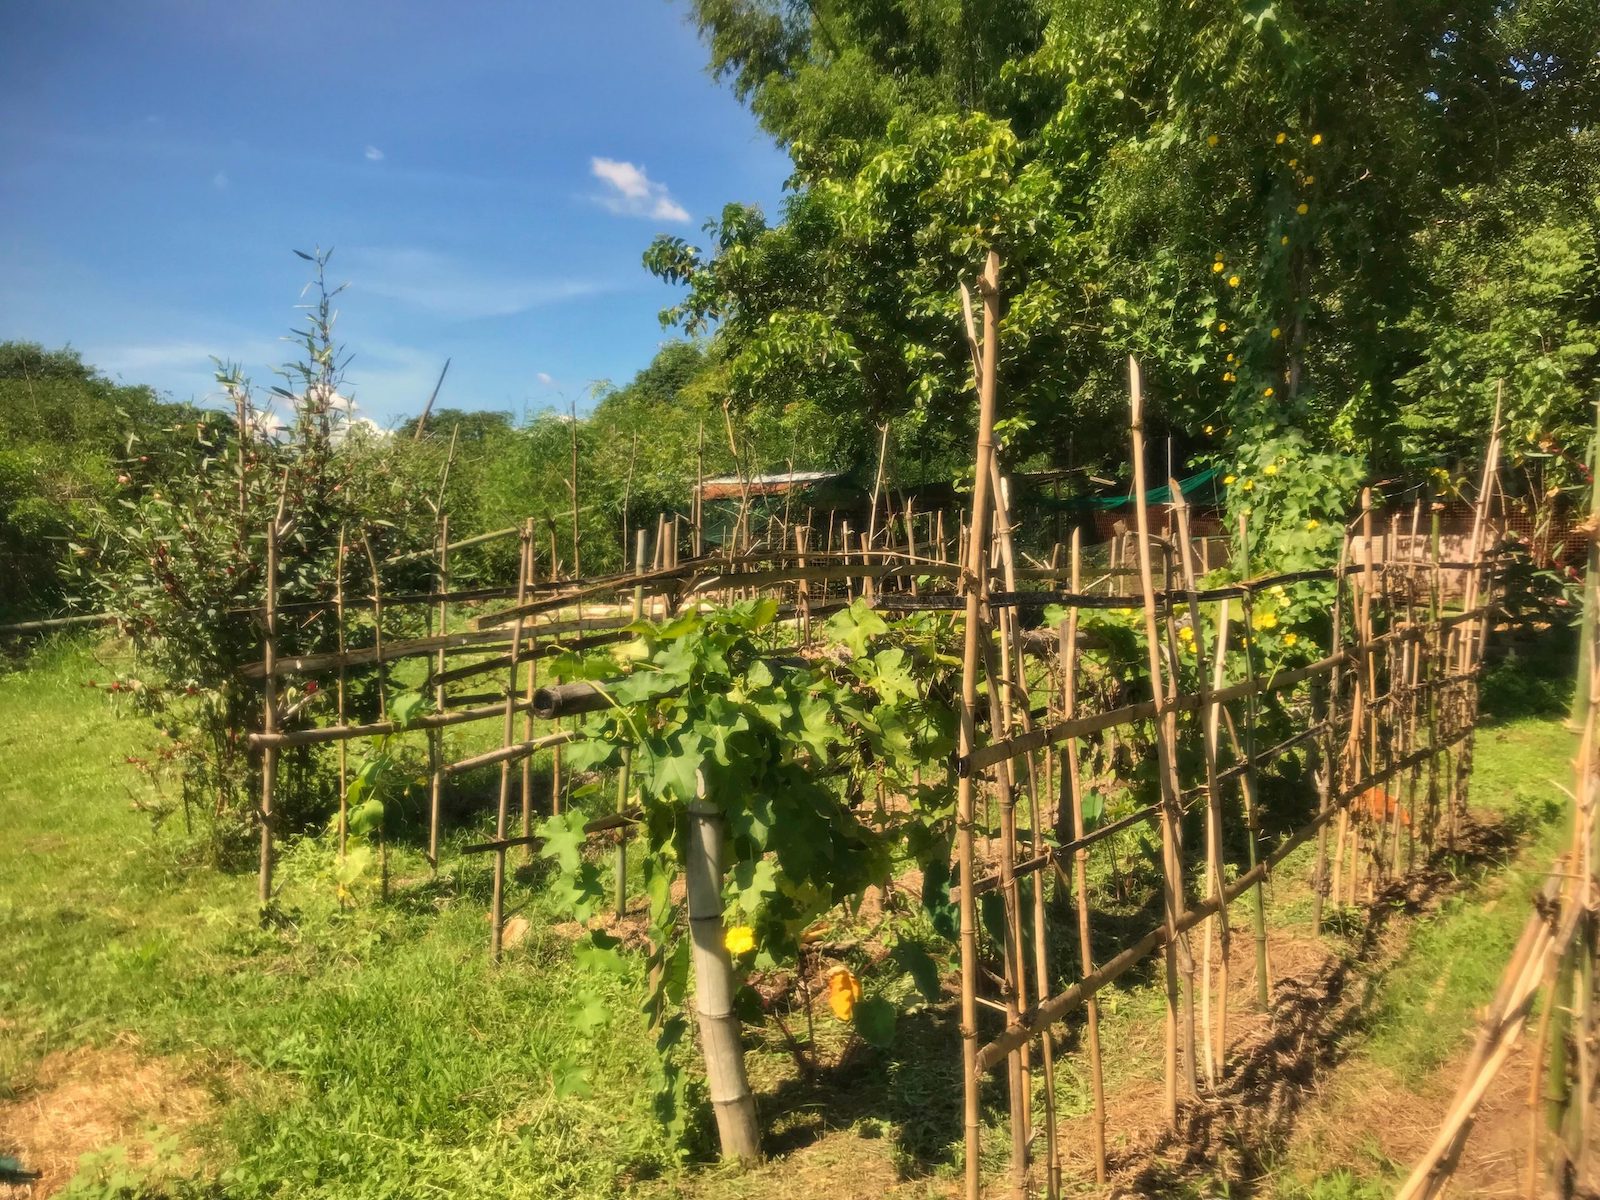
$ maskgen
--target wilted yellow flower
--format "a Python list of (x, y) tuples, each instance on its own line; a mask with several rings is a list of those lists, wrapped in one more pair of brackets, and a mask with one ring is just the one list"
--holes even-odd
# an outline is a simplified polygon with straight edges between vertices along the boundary
[(841, 966), (835, 968), (828, 977), (829, 1000), (830, 1008), (837, 1019), (843, 1023), (851, 1020), (854, 1008), (861, 998), (862, 990), (860, 982), (848, 968)]
[(1323, 136), (1319, 133), (1313, 135), (1310, 140), (1312, 146), (1319, 146), (1323, 140)]
[(1239, 286), (1241, 277), (1235, 274), (1229, 277), (1228, 281), (1228, 285), (1235, 288)]
[(1286, 132), (1281, 131), (1276, 134), (1275, 143), (1281, 145), (1285, 143), (1287, 136)]
[(753, 950), (755, 946), (755, 934), (753, 928), (747, 925), (737, 925), (728, 928), (725, 933), (724, 944), (727, 950), (734, 956), (742, 955)]
[(1275, 394), (1275, 389), (1269, 385), (1263, 391), (1264, 397), (1269, 398), (1273, 397)]
[(1275, 475), (1278, 470), (1277, 464), (1268, 464), (1263, 469), (1263, 473), (1269, 476)]
[(1281, 327), (1272, 327), (1270, 334), (1271, 338), (1275, 340), (1281, 337)]
[(1291, 647), (1297, 643), (1298, 639), (1297, 634), (1291, 631), (1283, 635), (1282, 642), (1287, 647)]
[(1296, 210), (1298, 214), (1303, 216), (1307, 214), (1309, 210), (1309, 205), (1303, 202), (1297, 206)]

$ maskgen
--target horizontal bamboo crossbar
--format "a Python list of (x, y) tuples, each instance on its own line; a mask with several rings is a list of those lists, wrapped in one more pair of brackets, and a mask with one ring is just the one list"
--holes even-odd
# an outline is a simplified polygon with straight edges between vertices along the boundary
[[(274, 733), (252, 733), (248, 735), (248, 747), (253, 750), (331, 743), (407, 731), (442, 728), (504, 715), (506, 708), (504, 702), (443, 713), (427, 713), (404, 725), (391, 721), (382, 721), (365, 724), (314, 728)], [(528, 712), (531, 702), (517, 699), (511, 706), (512, 713)]]

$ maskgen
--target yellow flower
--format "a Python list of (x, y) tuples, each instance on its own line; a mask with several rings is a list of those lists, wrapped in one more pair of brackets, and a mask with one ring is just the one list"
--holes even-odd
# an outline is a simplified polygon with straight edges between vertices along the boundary
[(1219, 141), (1219, 136), (1216, 134), (1212, 134), (1207, 137), (1207, 144), (1212, 147), (1218, 146)]
[(1304, 216), (1309, 212), (1309, 205), (1303, 202), (1297, 206), (1296, 210), (1298, 214)]
[(1283, 644), (1287, 647), (1291, 647), (1297, 643), (1298, 639), (1297, 634), (1293, 632), (1287, 632), (1282, 639)]
[(1268, 464), (1263, 469), (1263, 473), (1269, 476), (1275, 475), (1278, 470), (1277, 464)]
[(1208, 424), (1209, 425), (1204, 426), (1204, 433), (1209, 436), (1213, 433), (1213, 426)]
[(1222, 378), (1224, 382), (1236, 382), (1236, 376), (1234, 372), (1230, 371), (1223, 372)]
[(1281, 145), (1285, 143), (1287, 136), (1285, 132), (1279, 131), (1275, 138), (1275, 143)]
[(745, 925), (737, 925), (728, 928), (725, 933), (724, 944), (727, 950), (734, 956), (742, 955), (753, 950), (755, 946), (755, 934), (752, 927)]
[(1231, 474), (1230, 474), (1225, 476), (1223, 481), (1225, 485), (1230, 485), (1234, 483), (1237, 477)]
[(1223, 260), (1219, 259), (1214, 261), (1212, 269), (1214, 273), (1221, 273), (1224, 269), (1224, 265)]
[(1308, 520), (1306, 527), (1308, 531), (1314, 531), (1320, 527), (1320, 521), (1315, 518)]
[(1288, 245), (1290, 240), (1288, 235), (1282, 235), (1280, 239), (1280, 245), (1284, 246)]
[(1194, 633), (1192, 628), (1188, 626), (1184, 626), (1180, 630), (1178, 635), (1180, 640), (1187, 643), (1194, 641)]
[(1241, 485), (1242, 489), (1247, 492), (1253, 490), (1254, 486), (1254, 481), (1250, 479), (1245, 479)]
[(837, 1019), (842, 1022), (848, 1022), (852, 1018), (854, 1008), (862, 995), (861, 983), (846, 967), (840, 966), (835, 968), (828, 978), (829, 1000), (830, 1008)]
[(1292, 169), (1298, 166), (1298, 158), (1291, 158), (1288, 162), (1289, 167)]
[(1232, 363), (1235, 358), (1234, 354), (1230, 353), (1226, 357), (1226, 362)]
[(1273, 327), (1270, 333), (1271, 338), (1275, 340), (1281, 337), (1281, 327)]
[(1275, 627), (1278, 622), (1276, 613), (1270, 609), (1258, 612), (1253, 616), (1252, 627), (1259, 631), (1269, 630)]
[(1236, 274), (1229, 276), (1228, 283), (1229, 287), (1237, 288), (1240, 283), (1240, 277)]
[(1223, 333), (1227, 332), (1228, 327), (1226, 321), (1218, 322), (1218, 332)]
[(1317, 133), (1312, 136), (1311, 141), (1311, 146), (1319, 146), (1323, 140), (1323, 135)]
[(1309, 174), (1304, 177), (1303, 181), (1304, 185), (1309, 186), (1315, 183), (1315, 176), (1310, 174)]
[(1265, 398), (1272, 398), (1275, 394), (1275, 388), (1269, 386), (1264, 389), (1263, 394)]

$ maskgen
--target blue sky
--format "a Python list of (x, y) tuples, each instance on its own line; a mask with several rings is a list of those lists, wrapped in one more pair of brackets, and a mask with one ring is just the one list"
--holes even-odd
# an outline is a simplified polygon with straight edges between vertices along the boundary
[(584, 399), (593, 380), (627, 381), (667, 336), (656, 316), (675, 294), (640, 267), (640, 254), (659, 231), (700, 240), (702, 223), (732, 199), (777, 211), (789, 165), (729, 92), (705, 72), (706, 55), (680, 4), (664, 0), (606, 0), (602, 3), (405, 0), (252, 0), (89, 0), (9, 5), (0, 52), (0, 337), (72, 345), (110, 374), (188, 399), (214, 395), (209, 355), (235, 360), (263, 387), (291, 347), (277, 339), (293, 324), (307, 267), (291, 251), (334, 246), (330, 276), (350, 286), (340, 301), (339, 333), (354, 356), (348, 380), (362, 413), (385, 424), (418, 410), (446, 356), (454, 359), (439, 404), (520, 411)]

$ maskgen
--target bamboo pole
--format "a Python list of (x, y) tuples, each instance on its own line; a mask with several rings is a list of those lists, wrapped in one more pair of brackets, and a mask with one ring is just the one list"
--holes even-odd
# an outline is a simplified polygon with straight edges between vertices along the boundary
[(1132, 451), (1138, 537), (1138, 557), (1151, 687), (1157, 702), (1155, 728), (1162, 815), (1163, 902), (1166, 936), (1164, 943), (1166, 990), (1165, 1114), (1169, 1124), (1176, 1129), (1178, 1117), (1178, 1056), (1180, 990), (1179, 979), (1180, 965), (1190, 984), (1185, 1020), (1185, 1095), (1194, 1094), (1193, 964), (1186, 938), (1178, 933), (1184, 907), (1179, 796), (1175, 751), (1175, 722), (1171, 702), (1177, 693), (1175, 679), (1170, 688), (1163, 685), (1156, 601), (1151, 563), (1149, 522), (1145, 480), (1142, 384), (1137, 360), (1129, 356)]
[[(506, 850), (502, 846), (495, 853), (491, 901), (491, 961), (498, 965), (502, 959), (504, 924), (504, 897), (506, 870)], [(518, 656), (522, 639), (522, 617), (514, 622), (512, 639), (513, 653), (507, 681), (503, 713), (502, 746), (510, 746), (513, 741), (513, 723), (517, 705)], [(508, 834), (511, 764), (509, 759), (501, 763), (496, 818), (496, 842), (504, 842)], [(525, 598), (532, 539), (532, 520), (524, 525), (519, 562), (519, 603)]]
[[(278, 569), (278, 526), (283, 506), (280, 499), (279, 514), (269, 521), (266, 538), (265, 599), (265, 636), (263, 644), (264, 680), (263, 732), (270, 737), (277, 732), (277, 704), (274, 671), (276, 652), (277, 619), (276, 612)], [(263, 752), (261, 785), (260, 834), (258, 877), (258, 905), (263, 925), (267, 922), (271, 910), (274, 851), (273, 839), (274, 811), (273, 805), (278, 753), (274, 745), (268, 744)]]
[[(524, 861), (529, 864), (535, 862), (536, 852), (532, 839), (534, 803), (533, 756), (529, 755), (520, 762), (520, 791), (522, 836), (528, 841), (524, 851)], [(534, 735), (534, 721), (533, 702), (537, 688), (538, 664), (538, 629), (534, 630), (527, 677), (523, 694), (524, 707), (522, 733), (524, 742), (532, 742)], [(527, 589), (531, 590), (537, 583), (537, 543), (533, 535), (532, 519), (528, 518), (527, 552), (524, 572)], [(513, 645), (510, 657), (514, 676), (517, 663), (522, 657), (520, 640)]]
[[(1107, 1173), (1106, 1148), (1106, 1105), (1102, 1055), (1099, 1033), (1099, 1001), (1091, 996), (1088, 1001), (1087, 1030), (1094, 1112), (1093, 1138), (1097, 1184), (1105, 1184)], [(1088, 847), (1081, 845), (1073, 855), (1080, 967), (1080, 979), (1088, 977), (1094, 970), (1087, 875)], [(1077, 638), (1080, 609), (1074, 604), (1060, 629), (1063, 672), (1063, 718), (1070, 721), (1077, 713)], [(1067, 739), (1063, 752), (1069, 786), (1074, 840), (1082, 844), (1086, 834), (1081, 774), (1077, 738)], [(1081, 587), (1081, 531), (1074, 527), (1071, 540), (1071, 590), (1077, 594)]]
[(755, 1162), (761, 1155), (754, 1100), (745, 1070), (739, 1018), (734, 1008), (735, 981), (729, 954), (724, 942), (721, 857), (724, 835), (721, 810), (705, 797), (702, 779), (698, 797), (687, 806), (688, 821), (684, 856), (692, 957), (696, 982), (695, 1004), (706, 1065), (708, 1086), (723, 1158)]
[[(340, 661), (336, 677), (336, 722), (342, 728), (347, 719), (347, 669), (343, 661), (346, 645), (346, 631), (344, 589), (347, 545), (345, 527), (341, 524), (336, 555), (335, 582), (335, 603), (336, 643)], [(337, 748), (338, 792), (339, 802), (338, 825), (338, 853), (341, 861), (346, 857), (348, 833), (348, 748), (346, 742), (340, 741)]]
[[(436, 874), (438, 869), (443, 787), (444, 782), (442, 732), (431, 728), (427, 733), (431, 766), (430, 779), (429, 824), (427, 857), (431, 871)], [(440, 515), (437, 531), (438, 544), (438, 563), (437, 568), (438, 590), (442, 597), (449, 593), (449, 514)], [(446, 687), (439, 677), (445, 669), (445, 654), (442, 647), (436, 652), (435, 667), (434, 711), (444, 712), (446, 704)], [(447, 636), (448, 613), (446, 601), (441, 597), (437, 609), (437, 636)], [(345, 751), (345, 742), (339, 743), (341, 759)]]
[[(961, 697), (958, 753), (968, 756), (976, 745), (977, 695), (983, 625), (983, 593), (987, 572), (986, 525), (989, 505), (990, 471), (993, 453), (998, 350), (999, 256), (991, 249), (979, 287), (984, 307), (983, 344), (975, 349), (982, 363), (974, 481), (973, 536), (969, 538), (962, 585), (965, 596)], [(981, 1139), (976, 981), (979, 968), (975, 900), (972, 887), (975, 882), (973, 833), (974, 791), (971, 771), (961, 770), (957, 780), (957, 848), (960, 895), (961, 1029), (963, 1060), (965, 1193), (968, 1200), (980, 1197)], [(963, 287), (963, 302), (970, 311), (970, 299)]]
[[(615, 911), (619, 919), (626, 916), (627, 886), (627, 841), (625, 830), (619, 833), (615, 870)], [(630, 798), (632, 745), (625, 744), (621, 748), (616, 801), (617, 811), (620, 815), (628, 811)], [(637, 533), (634, 554), (635, 570), (641, 577), (644, 573), (647, 550), (647, 533), (641, 528)], [(640, 621), (643, 611), (643, 588), (636, 585), (633, 592), (632, 615), (634, 621)]]

